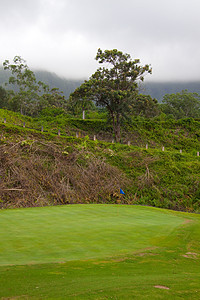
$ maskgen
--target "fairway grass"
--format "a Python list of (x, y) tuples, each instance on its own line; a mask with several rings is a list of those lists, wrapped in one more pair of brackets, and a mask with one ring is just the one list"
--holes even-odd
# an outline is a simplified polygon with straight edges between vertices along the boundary
[(184, 213), (148, 207), (117, 205), (94, 205), (75, 205), (9, 210), (0, 210), (0, 295), (1, 299), (42, 299), (200, 299), (200, 215)]

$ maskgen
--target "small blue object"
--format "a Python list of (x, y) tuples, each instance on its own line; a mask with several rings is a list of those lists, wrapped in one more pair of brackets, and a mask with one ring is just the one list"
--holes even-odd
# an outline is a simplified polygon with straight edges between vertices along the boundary
[(124, 192), (121, 188), (120, 190), (120, 194), (126, 195), (125, 194)]

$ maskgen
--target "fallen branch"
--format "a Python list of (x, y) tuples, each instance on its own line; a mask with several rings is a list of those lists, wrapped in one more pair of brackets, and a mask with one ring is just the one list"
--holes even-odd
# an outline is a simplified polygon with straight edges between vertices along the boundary
[(10, 188), (12, 189), (0, 189), (0, 191), (27, 191), (24, 189)]

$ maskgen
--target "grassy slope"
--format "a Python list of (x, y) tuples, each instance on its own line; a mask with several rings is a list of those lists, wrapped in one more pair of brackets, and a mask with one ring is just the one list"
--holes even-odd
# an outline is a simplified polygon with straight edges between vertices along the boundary
[[(1, 284), (0, 297), (18, 297), (22, 299), (116, 299), (199, 299), (200, 295), (199, 283), (200, 251), (200, 220), (198, 215), (170, 211), (147, 207), (114, 205), (77, 205), (71, 206), (21, 209), (1, 211), (1, 221), (0, 232), (1, 236), (0, 279)], [(170, 289), (168, 290), (154, 288), (158, 285), (165, 286)]]
[[(92, 120), (88, 121), (74, 120), (67, 119), (62, 116), (52, 117), (48, 120), (42, 119), (36, 120), (18, 115), (8, 111), (0, 110), (0, 114), (2, 118), (6, 117), (8, 123), (0, 125), (1, 132), (0, 147), (4, 157), (2, 164), (3, 183), (2, 189), (19, 188), (26, 192), (12, 192), (5, 197), (5, 193), (0, 193), (0, 207), (35, 206), (83, 202), (144, 204), (171, 209), (200, 212), (200, 181), (199, 176), (200, 162), (197, 153), (199, 146), (200, 127), (198, 122), (190, 119), (181, 121), (143, 120), (133, 122), (132, 126), (127, 125), (127, 130), (132, 137), (135, 145), (115, 144), (97, 141), (92, 141), (87, 138), (75, 138), (76, 128), (85, 130), (85, 134), (90, 134), (99, 128), (99, 121)], [(13, 126), (12, 124), (23, 124), (23, 120), (30, 127), (39, 129), (45, 120), (48, 131), (43, 133), (18, 126)], [(65, 197), (59, 192), (68, 190), (68, 183), (70, 179), (71, 199)], [(117, 196), (120, 187), (127, 193), (123, 199)], [(78, 183), (84, 171), (85, 181), (80, 189)], [(58, 128), (62, 128), (63, 134), (59, 137), (51, 132), (57, 133)], [(114, 178), (117, 169), (119, 170), (115, 182), (111, 182), (110, 178)], [(31, 196), (33, 200), (21, 203), (19, 198), (30, 200)], [(150, 147), (146, 151), (144, 142), (148, 142)], [(76, 168), (68, 170), (64, 163)], [(161, 145), (166, 145), (165, 152), (161, 151)], [(90, 175), (87, 169), (90, 164)], [(179, 149), (184, 150), (181, 155)], [(3, 162), (10, 162), (5, 166)], [(67, 179), (69, 173), (73, 175)], [(118, 168), (112, 170), (111, 166)], [(127, 178), (122, 178), (124, 173)], [(18, 157), (17, 161), (14, 156)], [(43, 180), (41, 185), (41, 177)]]
[[(200, 137), (200, 120), (195, 120), (191, 118), (179, 120), (167, 119), (169, 118), (161, 116), (153, 119), (146, 119), (138, 117), (123, 125), (122, 128), (122, 141), (127, 144), (129, 140), (133, 146), (145, 147), (147, 142), (150, 148), (160, 148), (164, 146), (169, 150), (179, 150), (181, 149), (186, 152), (195, 152), (200, 151), (199, 147)], [(42, 125), (45, 132), (57, 134), (59, 129), (61, 130), (61, 135), (71, 135), (75, 136), (78, 130), (82, 136), (89, 135), (92, 139), (94, 134), (101, 140), (112, 142), (113, 137), (112, 134), (112, 127), (106, 123), (105, 119), (101, 120), (89, 119), (85, 120), (74, 118), (70, 118), (66, 115), (60, 114), (55, 110), (50, 110), (40, 117), (36, 118), (27, 117), (13, 112), (0, 109), (0, 121), (6, 119), (8, 124), (16, 124), (20, 126), (25, 122), (27, 127), (33, 128), (41, 132)]]

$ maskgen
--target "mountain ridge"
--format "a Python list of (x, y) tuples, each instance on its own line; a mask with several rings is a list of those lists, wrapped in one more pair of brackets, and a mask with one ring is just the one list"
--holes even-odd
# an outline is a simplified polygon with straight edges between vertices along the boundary
[[(140, 94), (150, 95), (152, 98), (156, 98), (160, 103), (165, 94), (170, 94), (180, 92), (186, 89), (190, 92), (195, 92), (200, 94), (200, 80), (198, 81), (187, 81), (183, 82), (179, 81), (173, 82), (154, 82), (152, 81), (143, 83), (140, 87)], [(66, 98), (69, 98), (70, 94), (79, 86), (83, 83), (84, 79), (68, 79), (60, 76), (55, 73), (43, 70), (35, 70), (34, 72), (38, 81), (41, 81), (47, 84), (52, 88), (57, 88), (62, 91)], [(5, 82), (8, 82), (10, 74), (8, 71), (4, 71), (3, 68), (0, 68), (0, 85), (3, 86), (5, 85)]]

